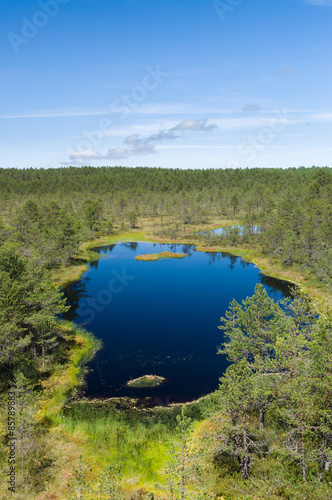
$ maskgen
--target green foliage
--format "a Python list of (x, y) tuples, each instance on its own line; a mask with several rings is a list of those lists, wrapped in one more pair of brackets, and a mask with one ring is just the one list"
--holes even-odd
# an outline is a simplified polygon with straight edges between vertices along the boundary
[(71, 480), (68, 485), (70, 491), (73, 491), (73, 496), (71, 496), (70, 500), (86, 500), (89, 498), (91, 498), (89, 494), (91, 490), (90, 484), (87, 478), (89, 472), (91, 472), (91, 468), (83, 461), (83, 457), (84, 456), (80, 455), (78, 465), (74, 470), (72, 475)]
[(84, 201), (82, 208), (84, 216), (85, 222), (90, 230), (97, 229), (99, 226), (99, 222), (101, 217), (102, 211), (102, 205), (101, 200), (94, 200), (88, 199)]
[(0, 359), (3, 373), (8, 377), (19, 366), (24, 370), (28, 369), (38, 372), (44, 370), (47, 364), (56, 358), (60, 351), (64, 340), (64, 334), (57, 320), (57, 316), (68, 309), (58, 290), (53, 284), (46, 270), (42, 269), (35, 260), (20, 255), (14, 251), (3, 249), (0, 253)]
[(108, 465), (105, 471), (98, 475), (98, 479), (99, 485), (98, 489), (99, 494), (104, 495), (102, 498), (109, 500), (123, 500), (123, 494), (121, 485), (122, 473), (120, 467), (117, 465)]
[[(44, 268), (65, 266), (82, 257), (78, 252), (80, 242), (133, 228), (144, 220), (152, 220), (155, 234), (165, 238), (189, 238), (198, 229), (190, 227), (228, 217), (230, 226), (242, 221), (243, 230), (231, 226), (221, 235), (201, 236), (210, 245), (245, 246), (263, 251), (268, 258), (286, 267), (293, 266), (311, 272), (318, 280), (329, 283), (332, 276), (331, 168), (193, 170), (71, 167), (63, 169), (0, 169), (0, 345), (1, 383), (4, 390), (16, 373), (17, 398), (20, 403), (18, 418), (20, 433), (18, 445), (31, 492), (24, 488), (18, 498), (38, 498), (54, 468), (54, 455), (48, 444), (50, 434), (46, 426), (51, 424), (67, 438), (82, 442), (84, 455), (71, 472), (70, 491), (74, 498), (165, 498), (181, 498), (210, 499), (222, 496), (226, 499), (313, 499), (332, 498), (332, 406), (332, 317), (330, 312), (318, 318), (307, 298), (297, 291), (291, 301), (275, 304), (260, 285), (241, 305), (233, 301), (221, 324), (225, 335), (222, 351), (232, 363), (221, 381), (217, 408), (208, 401), (205, 418), (208, 430), (199, 440), (196, 435), (203, 418), (201, 403), (186, 406), (186, 415), (178, 408), (147, 411), (132, 407), (121, 410), (103, 403), (73, 403), (61, 413), (60, 409), (67, 397), (66, 390), (55, 393), (44, 407), (44, 423), (37, 424), (35, 416), (40, 393), (33, 386), (45, 381), (55, 367), (67, 362), (74, 329), (57, 322), (57, 316), (67, 309)], [(81, 371), (82, 352), (73, 351), (65, 385), (71, 387)], [(253, 225), (258, 225), (261, 231), (254, 235)], [(45, 415), (57, 406), (51, 419)], [(1, 458), (6, 456), (1, 445)]]
[(331, 316), (318, 318), (308, 298), (299, 290), (294, 290), (292, 300), (284, 300), (279, 306), (272, 301), (261, 286), (257, 284), (254, 296), (244, 300), (241, 305), (234, 300), (222, 321), (227, 340), (222, 351), (233, 362), (221, 380), (220, 392), (224, 411), (228, 417), (220, 435), (217, 455), (238, 459), (243, 479), (249, 477), (249, 468), (255, 455), (261, 458), (268, 454), (288, 465), (289, 470), (306, 482), (326, 481), (330, 478), (332, 422), (331, 417)]
[[(52, 267), (69, 264), (81, 241), (112, 233), (116, 227), (125, 232), (127, 223), (132, 228), (137, 227), (138, 217), (159, 220), (161, 226), (154, 231), (160, 236), (174, 239), (180, 236), (180, 225), (207, 224), (212, 217), (242, 218), (244, 229), (242, 234), (235, 228), (230, 228), (213, 240), (214, 245), (238, 245), (245, 244), (262, 249), (270, 258), (276, 258), (284, 266), (298, 265), (302, 268), (313, 272), (318, 279), (327, 282), (331, 279), (332, 207), (331, 201), (332, 177), (330, 168), (266, 169), (221, 169), (197, 170), (109, 167), (70, 167), (55, 169), (0, 169), (0, 192), (3, 187), (6, 194), (0, 202), (0, 212), (4, 214), (9, 225), (0, 229), (0, 241), (11, 241), (26, 253), (36, 253), (42, 264)], [(258, 234), (252, 234), (253, 225), (257, 225), (262, 229)]]

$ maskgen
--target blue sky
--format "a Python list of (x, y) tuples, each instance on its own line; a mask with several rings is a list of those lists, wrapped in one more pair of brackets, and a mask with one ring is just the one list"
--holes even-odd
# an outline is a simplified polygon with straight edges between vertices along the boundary
[(115, 165), (184, 168), (291, 167), (332, 164), (331, 126), (332, 122), (332, 0), (112, 0), (2, 0), (0, 7), (0, 80), (1, 98), (0, 121), (0, 167), (51, 167), (71, 165)]

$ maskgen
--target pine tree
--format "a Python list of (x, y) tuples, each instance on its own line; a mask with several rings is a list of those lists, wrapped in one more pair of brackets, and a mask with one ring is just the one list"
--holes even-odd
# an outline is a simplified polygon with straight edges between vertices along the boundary
[(249, 415), (253, 405), (253, 372), (248, 362), (244, 358), (242, 360), (230, 366), (224, 375), (220, 380), (220, 388), (222, 412), (228, 417), (228, 421), (224, 423), (223, 431), (218, 440), (217, 454), (226, 456), (238, 460), (242, 477), (246, 480), (249, 476), (249, 471), (254, 451), (260, 451), (259, 442), (256, 440), (249, 423)]
[(332, 459), (332, 314), (329, 310), (326, 315), (323, 313), (318, 322), (318, 328), (313, 331), (310, 351), (310, 355), (312, 360), (312, 372), (313, 376), (312, 383), (314, 399), (315, 416), (314, 439), (318, 464), (318, 478), (321, 482), (331, 469)]
[[(187, 481), (190, 474), (189, 460), (188, 439), (191, 426), (191, 419), (185, 416), (184, 410), (182, 407), (180, 415), (177, 415), (177, 421), (176, 434), (177, 440), (173, 442), (168, 451), (170, 458), (164, 466), (163, 469), (163, 474), (166, 480), (166, 491), (169, 496), (170, 500), (176, 500), (179, 498), (183, 500), (190, 497), (187, 492)], [(163, 489), (162, 485), (159, 486)]]
[[(255, 386), (256, 403), (259, 414), (260, 429), (264, 429), (264, 416), (269, 403), (274, 382), (272, 377), (273, 367), (273, 360), (275, 356), (275, 345), (277, 336), (282, 324), (283, 313), (279, 305), (270, 298), (262, 285), (258, 284), (252, 297), (247, 297), (240, 306), (234, 299), (221, 321), (222, 325), (218, 327), (224, 331), (227, 341), (222, 344), (222, 348), (218, 353), (226, 354), (229, 360), (236, 363), (243, 359), (247, 360), (251, 368), (256, 375)], [(270, 373), (270, 379), (265, 378)]]
[(60, 314), (68, 310), (57, 288), (52, 282), (48, 272), (40, 268), (35, 260), (20, 255), (14, 251), (3, 249), (0, 254), (0, 362), (12, 372), (18, 365), (27, 366), (36, 370), (40, 370), (40, 361), (43, 369), (48, 355), (50, 360), (57, 352), (59, 343), (64, 340), (62, 330), (57, 319)]
[[(278, 399), (276, 405), (277, 411), (285, 426), (284, 441), (285, 446), (281, 449), (281, 454), (286, 454), (290, 461), (300, 465), (303, 481), (306, 481), (308, 464), (313, 462), (312, 444), (315, 410), (311, 379), (312, 373), (312, 365), (310, 357), (310, 338), (314, 331), (316, 321), (313, 310), (307, 297), (298, 291), (293, 294), (293, 301), (286, 301), (287, 307), (283, 327), (277, 338), (276, 347), (276, 364), (279, 374)], [(286, 315), (289, 311), (291, 315)]]

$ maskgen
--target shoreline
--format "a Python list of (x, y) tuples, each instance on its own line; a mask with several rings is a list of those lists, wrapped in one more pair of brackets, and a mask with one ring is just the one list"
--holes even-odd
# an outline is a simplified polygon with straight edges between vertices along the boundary
[[(149, 236), (147, 231), (135, 231), (104, 237), (98, 238), (82, 243), (76, 259), (81, 262), (77, 265), (74, 264), (65, 268), (56, 269), (51, 271), (51, 275), (55, 284), (61, 287), (69, 284), (79, 279), (88, 268), (88, 263), (92, 260), (99, 260), (102, 256), (93, 251), (94, 248), (120, 243), (130, 242), (157, 243), (184, 245), (195, 245), (196, 251), (209, 253), (220, 252), (227, 253), (241, 258), (246, 261), (256, 266), (261, 272), (267, 276), (289, 282), (299, 287), (308, 294), (313, 301), (318, 311), (332, 305), (332, 298), (328, 286), (320, 282), (308, 271), (299, 270), (293, 267), (289, 268), (282, 267), (279, 263), (271, 261), (268, 256), (263, 255), (257, 248), (246, 246), (216, 246), (212, 247), (204, 245), (201, 241), (186, 239), (176, 240), (154, 237)], [(220, 226), (213, 224), (214, 227), (228, 227), (226, 226)], [(205, 229), (212, 229), (210, 225)], [(85, 261), (83, 265), (82, 260)]]
[[(318, 313), (323, 313), (326, 306), (332, 303), (331, 297), (324, 286), (320, 289), (309, 281), (313, 278), (307, 273), (300, 272), (293, 268), (285, 269), (269, 260), (269, 258), (262, 255), (256, 249), (252, 248), (235, 246), (233, 247), (224, 247), (220, 246), (210, 247), (206, 246), (200, 241), (180, 240), (167, 240), (149, 236), (147, 231), (137, 231), (99, 238), (85, 242), (81, 245), (77, 259), (87, 259), (85, 264), (74, 265), (67, 268), (56, 270), (52, 273), (55, 283), (59, 286), (64, 286), (79, 279), (88, 268), (88, 262), (91, 260), (98, 260), (103, 257), (92, 250), (95, 248), (125, 242), (131, 242), (175, 244), (180, 245), (189, 244), (195, 246), (196, 251), (210, 253), (221, 252), (236, 256), (256, 266), (264, 275), (294, 284), (304, 290), (313, 301)], [(77, 377), (73, 387), (81, 387), (84, 382), (84, 374), (78, 381)], [(83, 355), (79, 362), (84, 373), (86, 364)], [(108, 401), (114, 398), (102, 398), (106, 405)], [(101, 341), (93, 336), (96, 346)], [(89, 354), (94, 357), (93, 346)], [(172, 403), (181, 406), (189, 403)], [(214, 392), (202, 397), (204, 398), (211, 396)], [(200, 398), (191, 402), (191, 404), (202, 399)], [(85, 400), (84, 396), (77, 401)], [(220, 227), (215, 224), (214, 227)], [(62, 392), (59, 387), (59, 392)]]

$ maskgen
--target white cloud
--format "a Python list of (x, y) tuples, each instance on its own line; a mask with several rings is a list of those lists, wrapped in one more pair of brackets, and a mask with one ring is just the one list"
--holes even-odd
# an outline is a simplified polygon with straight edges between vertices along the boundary
[(45, 110), (41, 110), (28, 112), (24, 114), (14, 115), (0, 115), (0, 118), (6, 119), (29, 118), (42, 118), (65, 117), (90, 116), (98, 116), (107, 114), (107, 112), (102, 110), (93, 109), (65, 108), (59, 108), (61, 109)]
[(256, 104), (247, 104), (242, 108), (242, 112), (247, 113), (252, 113), (257, 112), (261, 110), (260, 106)]
[(100, 158), (103, 156), (101, 154), (95, 151), (89, 150), (86, 150), (82, 151), (74, 151), (69, 155), (69, 159), (72, 160), (77, 160), (96, 159)]
[(179, 138), (184, 132), (189, 131), (196, 132), (198, 131), (209, 132), (219, 127), (215, 124), (207, 124), (206, 120), (183, 120), (176, 125), (177, 126), (162, 130), (157, 133), (152, 134), (146, 137), (143, 137), (138, 134), (134, 134), (127, 136), (124, 140), (122, 145), (115, 148), (110, 148), (104, 156), (95, 151), (91, 151), (73, 152), (69, 155), (69, 159), (78, 161), (90, 159), (124, 159), (133, 156), (139, 156), (157, 153), (156, 146), (161, 142), (167, 140), (171, 140)]
[(146, 155), (156, 153), (155, 146), (151, 144), (144, 140), (138, 138), (137, 140), (127, 143), (125, 139), (125, 145), (114, 148), (109, 149), (104, 157), (106, 159), (119, 159), (128, 158), (132, 156), (142, 155)]
[[(69, 155), (69, 162), (86, 162), (94, 160), (121, 159), (126, 159), (137, 156), (145, 156), (155, 154), (161, 150), (174, 149), (234, 149), (231, 145), (226, 145), (224, 140), (220, 145), (188, 145), (174, 144), (182, 137), (195, 132), (210, 132), (217, 129), (223, 132), (224, 137), (231, 138), (230, 133), (234, 132), (235, 139), (241, 134), (271, 126), (272, 122), (275, 126), (276, 120), (289, 125), (320, 124), (332, 122), (332, 111), (314, 111), (306, 109), (289, 109), (285, 108), (277, 110), (258, 110), (255, 105), (246, 106), (241, 112), (224, 115), (210, 124), (206, 120), (186, 119), (179, 122), (174, 126), (168, 119), (162, 126), (157, 123), (141, 124), (133, 126), (130, 134), (128, 129), (114, 130), (104, 136), (118, 137), (120, 135), (125, 138), (119, 146), (110, 148), (104, 153), (95, 150), (93, 146), (81, 151), (72, 151)], [(213, 135), (204, 140), (216, 140)], [(158, 132), (150, 133), (159, 128)]]
[(172, 131), (183, 131), (187, 130), (194, 131), (211, 131), (217, 128), (218, 128), (216, 124), (211, 124), (207, 125), (206, 120), (183, 120), (176, 126), (169, 130)]

